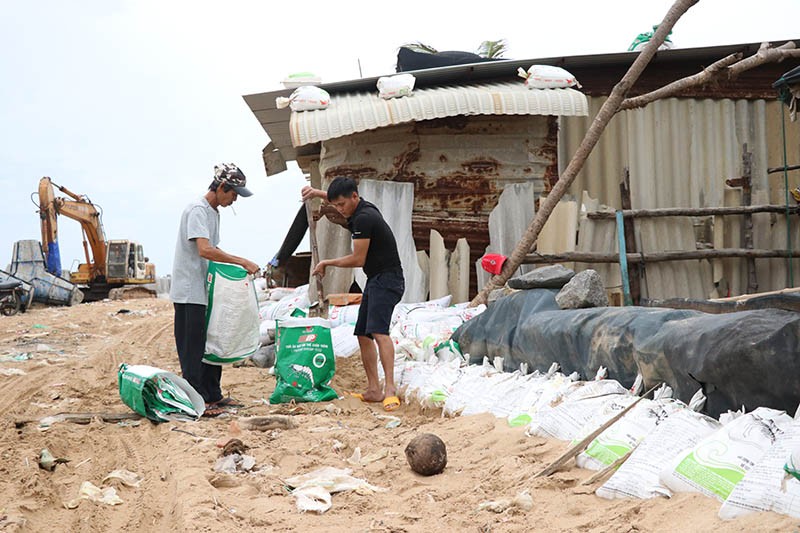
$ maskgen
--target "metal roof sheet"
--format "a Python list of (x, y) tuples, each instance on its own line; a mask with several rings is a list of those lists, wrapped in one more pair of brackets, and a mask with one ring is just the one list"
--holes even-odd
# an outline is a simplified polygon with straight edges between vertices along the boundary
[(324, 110), (292, 112), (289, 128), (293, 147), (296, 147), (350, 135), (356, 133), (404, 123), (456, 116), (475, 115), (537, 115), (582, 116), (588, 114), (588, 104), (585, 95), (573, 89), (527, 89), (521, 82), (483, 84), (464, 86), (447, 86), (415, 90), (410, 96), (385, 100), (381, 98), (374, 92), (364, 92), (337, 94), (331, 96), (330, 107)]

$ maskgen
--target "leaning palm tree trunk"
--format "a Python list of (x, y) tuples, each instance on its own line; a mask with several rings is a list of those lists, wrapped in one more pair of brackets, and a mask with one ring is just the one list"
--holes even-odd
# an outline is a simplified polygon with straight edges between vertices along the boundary
[(579, 147), (550, 193), (542, 200), (540, 207), (520, 241), (505, 264), (500, 274), (492, 277), (471, 302), (473, 306), (486, 302), (489, 294), (492, 290), (503, 286), (513, 273), (517, 270), (537, 239), (544, 225), (555, 207), (566, 192), (582, 168), (595, 145), (609, 122), (617, 112), (627, 93), (642, 73), (680, 17), (700, 0), (676, 0), (657, 29), (653, 37), (641, 52), (622, 79), (615, 85), (610, 95), (597, 114)]

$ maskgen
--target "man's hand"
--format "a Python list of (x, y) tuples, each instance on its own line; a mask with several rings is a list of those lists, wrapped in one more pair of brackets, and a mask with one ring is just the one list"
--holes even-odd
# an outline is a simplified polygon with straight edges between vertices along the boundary
[(328, 262), (325, 260), (321, 260), (317, 265), (313, 271), (311, 276), (317, 276), (324, 277), (326, 268), (328, 266)]
[(255, 263), (251, 261), (245, 259), (241, 265), (249, 274), (253, 274), (257, 273), (260, 269), (260, 267)]
[(308, 186), (304, 186), (301, 190), (301, 195), (303, 202), (314, 198), (319, 198), (326, 199), (327, 195), (324, 191)]

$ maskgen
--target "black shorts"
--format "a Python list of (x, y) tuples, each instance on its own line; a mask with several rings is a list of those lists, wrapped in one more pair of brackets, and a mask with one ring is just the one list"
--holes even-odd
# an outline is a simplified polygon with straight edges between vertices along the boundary
[(402, 269), (398, 268), (390, 271), (385, 271), (368, 278), (363, 292), (354, 334), (358, 336), (366, 336), (372, 338), (372, 334), (383, 334), (388, 335), (392, 316), (395, 307), (400, 301), (405, 290), (405, 286)]

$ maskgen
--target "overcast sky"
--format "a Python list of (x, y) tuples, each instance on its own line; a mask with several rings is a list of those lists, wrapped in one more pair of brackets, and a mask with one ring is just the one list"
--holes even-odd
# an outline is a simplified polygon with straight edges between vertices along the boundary
[[(672, 2), (667, 0), (574, 0), (570, 2), (437, 2), (409, 0), (393, 3), (360, 2), (172, 1), (162, 0), (4, 1), (0, 35), (0, 169), (3, 206), (0, 218), (0, 267), (9, 263), (14, 240), (40, 238), (38, 217), (30, 196), (43, 176), (89, 197), (103, 208), (107, 238), (140, 240), (160, 275), (170, 273), (179, 215), (189, 200), (204, 193), (216, 162), (234, 162), (242, 168), (255, 195), (222, 211), (221, 248), (264, 265), (277, 250), (296, 211), (304, 179), (295, 166), (280, 175), (266, 178), (260, 152), (269, 139), (240, 96), (280, 88), (280, 81), (290, 72), (313, 71), (327, 82), (357, 78), (359, 58), (364, 77), (393, 73), (397, 46), (410, 41), (424, 41), (442, 50), (474, 50), (482, 39), (508, 39), (510, 59), (622, 52), (636, 36), (661, 20)], [(799, 38), (800, 3), (796, 0), (764, 0), (755, 4), (738, 0), (702, 0), (677, 23), (671, 40), (680, 48)], [(79, 224), (63, 217), (59, 221), (63, 268), (83, 258)]]

